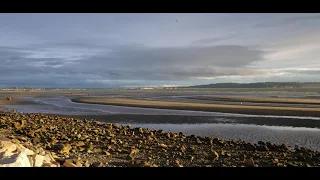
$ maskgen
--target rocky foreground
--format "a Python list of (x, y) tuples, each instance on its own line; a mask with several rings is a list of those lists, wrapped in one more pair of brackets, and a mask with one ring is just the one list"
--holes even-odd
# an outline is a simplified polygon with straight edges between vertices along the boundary
[[(274, 166), (283, 167), (296, 166), (305, 167), (320, 166), (320, 152), (313, 151), (300, 147), (291, 148), (285, 145), (275, 145), (268, 142), (258, 142), (258, 144), (252, 144), (242, 141), (227, 141), (214, 137), (207, 137), (187, 136), (182, 133), (173, 133), (141, 128), (132, 128), (129, 126), (122, 126), (90, 120), (85, 120), (41, 114), (24, 114), (8, 112), (2, 112), (0, 115), (0, 136), (8, 138), (17, 145), (29, 149), (34, 161), (36, 156), (43, 156), (40, 166), (55, 167), (59, 167), (63, 166), (70, 167), (98, 167), (131, 166), (154, 167), (166, 166), (167, 167), (185, 167), (189, 166), (208, 167), (255, 167)], [(0, 165), (5, 162), (5, 152), (4, 141), (2, 141), (0, 149)]]

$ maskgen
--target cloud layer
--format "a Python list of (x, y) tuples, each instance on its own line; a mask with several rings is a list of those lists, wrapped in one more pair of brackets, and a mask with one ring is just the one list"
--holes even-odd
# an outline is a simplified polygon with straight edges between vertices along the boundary
[(291, 81), (320, 81), (320, 47), (319, 14), (201, 14), (71, 14), (7, 14), (0, 17), (0, 21), (3, 25), (0, 29), (0, 87), (17, 86), (50, 87), (106, 87), (162, 85), (186, 85), (221, 82)]

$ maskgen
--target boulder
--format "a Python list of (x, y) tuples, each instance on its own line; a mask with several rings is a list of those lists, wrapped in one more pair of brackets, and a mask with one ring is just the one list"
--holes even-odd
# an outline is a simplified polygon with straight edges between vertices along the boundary
[(16, 145), (7, 139), (1, 139), (0, 142), (0, 167), (32, 167), (26, 154), (22, 152), (21, 151)]
[(0, 141), (0, 167), (59, 167), (58, 163), (56, 163), (54, 159), (50, 154), (46, 154), (45, 156), (39, 155), (29, 149), (18, 143), (15, 143), (6, 138), (1, 138)]

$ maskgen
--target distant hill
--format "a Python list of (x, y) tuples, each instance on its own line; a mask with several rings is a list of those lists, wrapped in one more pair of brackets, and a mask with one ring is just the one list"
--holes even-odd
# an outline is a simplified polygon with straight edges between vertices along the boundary
[(217, 83), (213, 84), (201, 85), (190, 86), (187, 88), (320, 88), (320, 83), (318, 82), (307, 82), (303, 83), (295, 82), (260, 82), (256, 83)]

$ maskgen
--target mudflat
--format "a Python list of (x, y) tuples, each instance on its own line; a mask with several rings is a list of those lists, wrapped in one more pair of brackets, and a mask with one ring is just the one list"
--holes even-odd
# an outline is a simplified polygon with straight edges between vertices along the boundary
[(198, 96), (196, 97), (187, 97), (190, 99), (194, 99), (209, 100), (218, 101), (237, 102), (244, 102), (263, 103), (278, 103), (297, 104), (320, 104), (320, 99), (307, 99), (289, 98), (276, 98), (272, 97), (268, 98), (256, 97), (210, 97), (202, 96)]
[(320, 108), (314, 108), (292, 107), (276, 107), (268, 106), (236, 105), (218, 104), (214, 104), (183, 102), (162, 101), (152, 100), (144, 100), (124, 98), (92, 98), (85, 97), (87, 98), (76, 98), (72, 99), (73, 102), (84, 103), (100, 104), (111, 105), (124, 106), (141, 107), (148, 108), (171, 109), (183, 110), (206, 111), (216, 112), (231, 113), (249, 114), (264, 115), (273, 115), (296, 116), (301, 116), (320, 117)]

